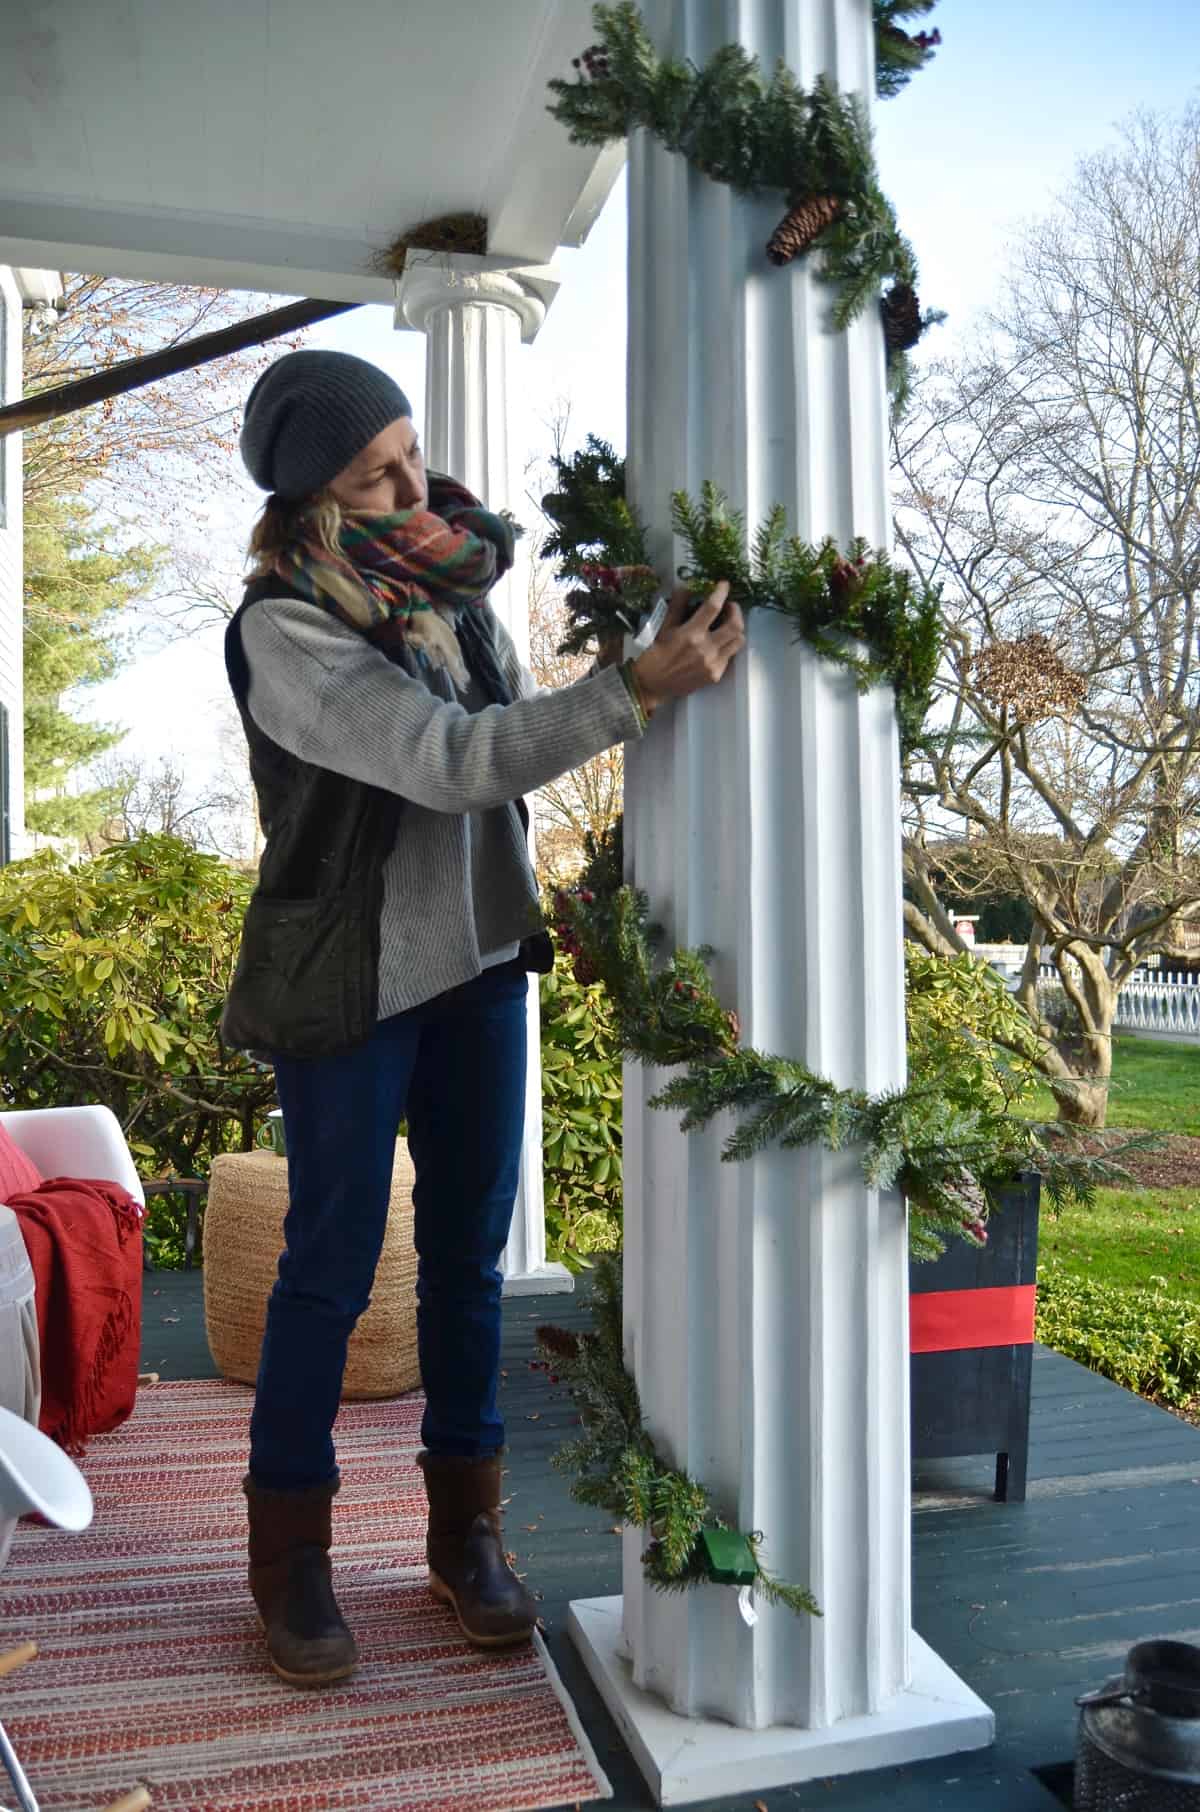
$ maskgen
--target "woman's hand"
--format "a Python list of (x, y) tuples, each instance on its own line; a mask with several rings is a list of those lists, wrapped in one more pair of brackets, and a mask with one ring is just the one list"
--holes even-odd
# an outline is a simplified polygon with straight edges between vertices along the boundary
[(720, 581), (689, 618), (686, 614), (694, 594), (681, 586), (673, 593), (663, 626), (652, 646), (633, 663), (633, 672), (647, 717), (667, 698), (686, 696), (718, 682), (745, 642), (745, 618), (736, 603), (728, 603), (729, 583)]

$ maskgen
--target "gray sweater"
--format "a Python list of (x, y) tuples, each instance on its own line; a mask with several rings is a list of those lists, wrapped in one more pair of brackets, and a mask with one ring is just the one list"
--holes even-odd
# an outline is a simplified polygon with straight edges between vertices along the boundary
[(488, 703), (475, 685), (460, 699), (447, 673), (431, 669), (415, 680), (339, 619), (298, 599), (263, 599), (242, 618), (242, 643), (250, 674), (248, 708), (257, 725), (280, 746), (304, 761), (394, 792), (406, 800), (397, 842), (384, 870), (378, 1014), (381, 1018), (409, 1009), (480, 974), (489, 957), (501, 956), (542, 924), (537, 889), (514, 801), (643, 729), (641, 718), (618, 668), (609, 668), (561, 690), (541, 691), (520, 662), (510, 638), (493, 616), (497, 650), (515, 702), (506, 707)]

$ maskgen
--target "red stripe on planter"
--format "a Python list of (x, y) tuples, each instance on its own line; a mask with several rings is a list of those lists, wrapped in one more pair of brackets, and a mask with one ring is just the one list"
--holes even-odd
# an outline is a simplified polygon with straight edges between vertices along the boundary
[(1032, 1343), (1034, 1336), (1036, 1285), (919, 1293), (910, 1295), (910, 1350), (914, 1353), (961, 1350)]

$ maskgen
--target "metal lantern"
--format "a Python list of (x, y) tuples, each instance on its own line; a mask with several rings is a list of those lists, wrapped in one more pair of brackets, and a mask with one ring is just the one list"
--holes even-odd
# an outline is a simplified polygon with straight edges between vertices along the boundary
[(1123, 1676), (1080, 1698), (1074, 1789), (1074, 1812), (1200, 1812), (1200, 1648), (1179, 1641), (1142, 1642), (1129, 1651)]

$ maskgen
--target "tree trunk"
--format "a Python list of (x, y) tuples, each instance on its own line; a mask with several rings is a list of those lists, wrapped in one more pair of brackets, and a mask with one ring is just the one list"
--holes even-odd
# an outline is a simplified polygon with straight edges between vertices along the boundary
[[(1057, 1025), (1045, 1018), (1037, 996), (1043, 930), (1035, 920), (1015, 998), (1038, 1033), (1043, 1045), (1036, 1064), (1054, 1096), (1060, 1121), (1099, 1131), (1105, 1127), (1112, 1056), (1112, 1030), (1120, 991), (1099, 958), (1085, 948), (1077, 948), (1074, 968), (1067, 968), (1067, 952), (1056, 966), (1068, 1012), (1065, 1024)], [(954, 955), (948, 932), (934, 919), (935, 911), (946, 924), (950, 923), (927, 880), (908, 867), (906, 877), (923, 899), (920, 907), (909, 900), (904, 907), (905, 930), (925, 948), (940, 956)]]
[(1050, 1083), (1058, 1108), (1058, 1116), (1061, 1121), (1084, 1128), (1100, 1130), (1105, 1126), (1108, 1101), (1108, 1081), (1090, 1082), (1081, 1080), (1069, 1084)]
[(1042, 1028), (1053, 1033), (1043, 1068), (1056, 1101), (1060, 1120), (1074, 1125), (1097, 1130), (1105, 1127), (1112, 1062), (1112, 1028), (1117, 1002), (1117, 989), (1088, 975), (1080, 992), (1086, 998), (1088, 1024), (1084, 1027), (1076, 1017), (1060, 1028)]

